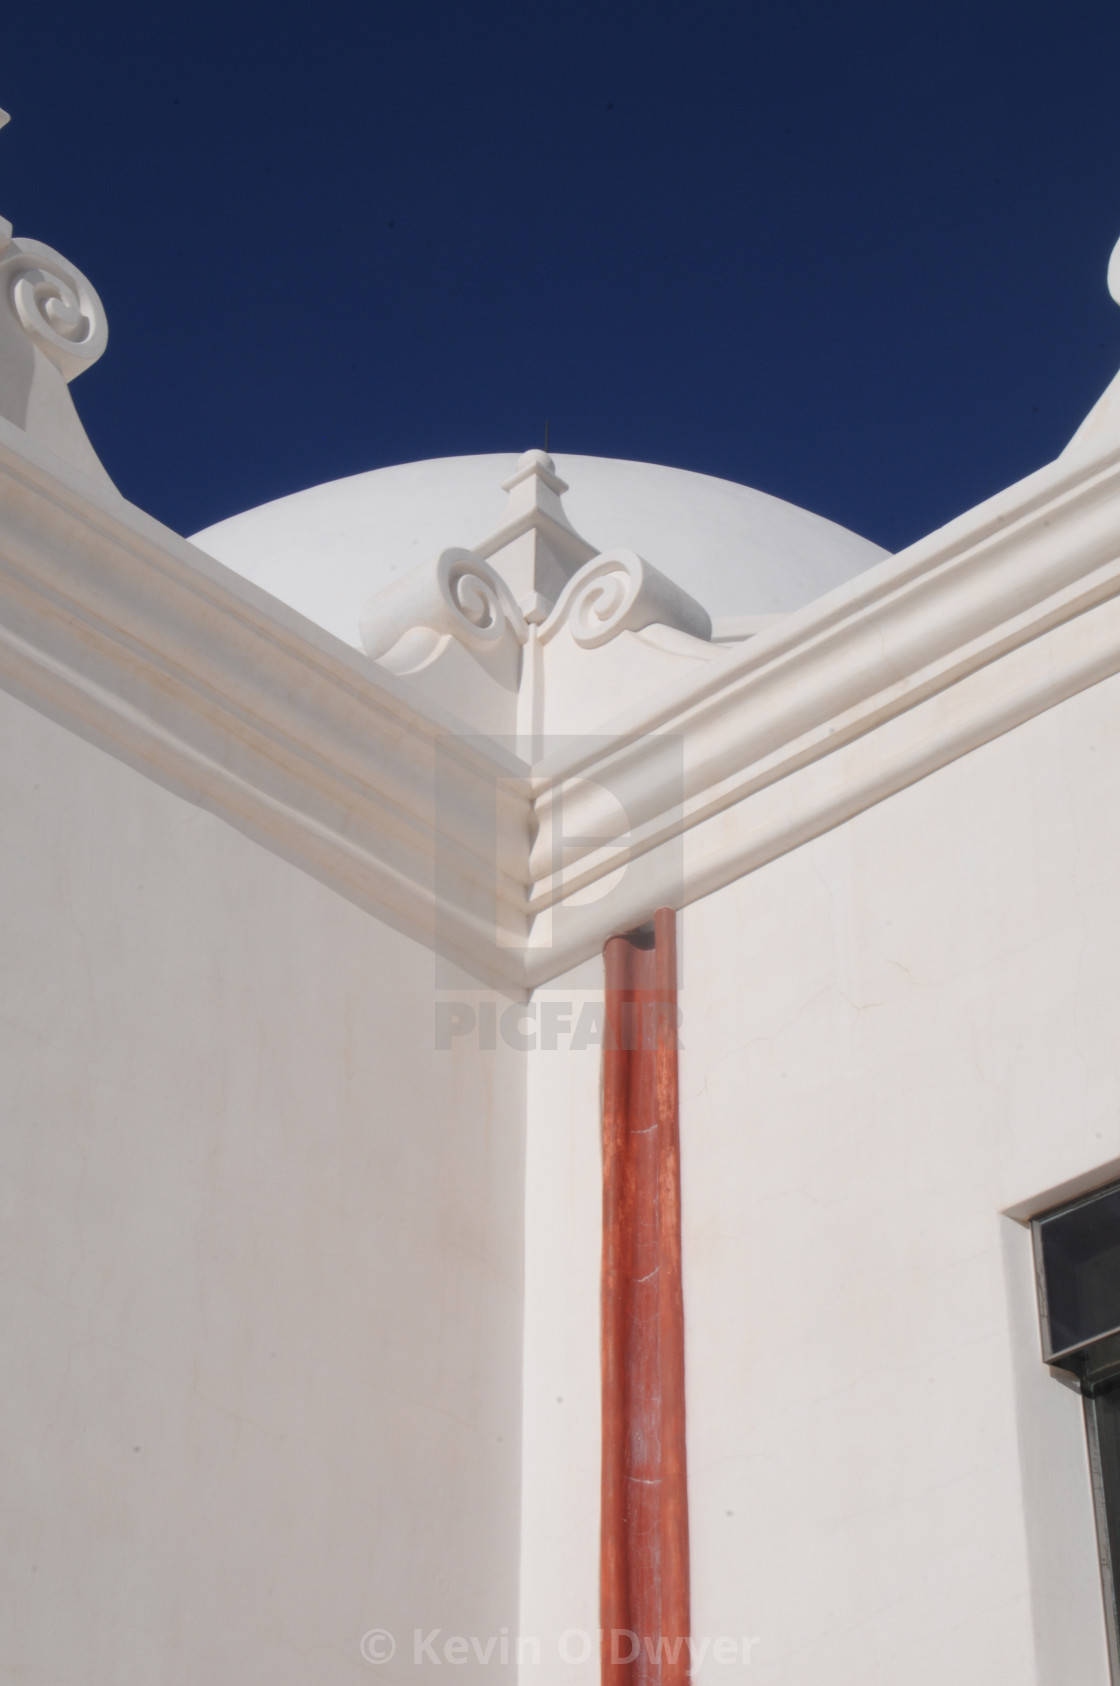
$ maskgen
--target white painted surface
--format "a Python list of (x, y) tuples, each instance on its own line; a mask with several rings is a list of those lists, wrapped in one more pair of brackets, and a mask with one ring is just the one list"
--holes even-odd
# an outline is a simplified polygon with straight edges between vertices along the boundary
[(64, 462), (102, 486), (111, 484), (86, 435), (68, 391), (68, 383), (99, 359), (107, 344), (108, 330), (104, 309), (92, 285), (76, 267), (49, 246), (26, 238), (12, 239), (12, 225), (0, 217), (0, 415)]
[[(1120, 668), (1120, 447), (1059, 460), (732, 649), (656, 624), (583, 647), (569, 640), (570, 616), (545, 653), (558, 689), (544, 673), (543, 738), (526, 737), (488, 742), (455, 714), (456, 684), (439, 700), (379, 666), (109, 492), (99, 491), (0, 418), (0, 684), (211, 811), (408, 935), (436, 944), (472, 974), (518, 992), (562, 974), (661, 904), (687, 905)], [(602, 587), (627, 595), (623, 569)], [(515, 750), (533, 750), (531, 778)], [(448, 639), (465, 663), (474, 660), (457, 638)]]
[[(1107, 1178), (1120, 1152), (1120, 1086), (1115, 1027), (1120, 1017), (1120, 864), (1120, 680), (1110, 678), (689, 908), (683, 916), (682, 1166), (694, 1634), (756, 1638), (747, 1679), (773, 1686), (1107, 1685), (1107, 1669), (1080, 1403), (1041, 1365), (1024, 1230), (1000, 1213), (1087, 1175)], [(596, 1609), (597, 1518), (586, 1485), (597, 1464), (597, 1353), (586, 1324), (598, 1270), (597, 1065), (582, 1055), (530, 1055), (523, 1624), (551, 1645)], [(698, 1679), (711, 1686), (733, 1672), (707, 1660)]]
[[(520, 1673), (525, 1686), (598, 1686), (599, 1587), (601, 1146), (600, 1099), (601, 1051), (597, 1042), (572, 1048), (582, 1012), (602, 1003), (602, 967), (597, 960), (575, 970), (534, 995), (537, 1031), (528, 1061), (528, 1119), (526, 1143), (526, 1211), (523, 1469), (520, 1627), (539, 1642), (539, 1665), (528, 1657)], [(563, 1662), (561, 1646), (572, 1659), (581, 1657), (584, 1633), (594, 1641), (582, 1661)], [(543, 1031), (549, 1022), (559, 1026), (551, 1048)]]
[[(661, 624), (575, 647), (534, 776), (330, 636), (356, 641), (356, 607), (401, 564), (494, 527), (507, 458), (412, 465), (304, 494), (223, 525), (238, 578), (114, 498), (57, 472), (10, 420), (0, 425), (0, 673), (3, 684), (198, 804), (193, 807), (10, 700), (0, 702), (4, 1128), (4, 1350), (17, 1384), (0, 1395), (14, 1592), (0, 1606), (17, 1679), (217, 1686), (261, 1675), (287, 1686), (353, 1677), (366, 1628), (527, 1637), (526, 1683), (592, 1686), (596, 1660), (565, 1661), (597, 1627), (599, 1056), (570, 1031), (596, 972), (560, 977), (505, 1034), (434, 1047), (432, 943), (512, 987), (549, 978), (663, 900), (692, 902), (684, 916), (683, 1130), (694, 1610), (702, 1686), (729, 1678), (707, 1643), (725, 1638), (768, 1686), (931, 1686), (936, 1682), (1104, 1686), (1104, 1655), (1079, 1406), (1038, 1363), (1023, 1231), (1000, 1214), (1113, 1168), (1120, 1157), (1117, 1017), (1120, 623), (1117, 448), (1074, 453), (847, 585), (869, 546), (758, 494), (662, 469), (581, 459), (603, 515), (579, 507), (580, 459), (562, 458), (574, 523), (599, 545), (635, 547), (718, 614), (787, 613), (750, 645), (684, 672), (688, 649), (662, 644), (647, 698), (633, 667), (597, 665)], [(525, 1047), (529, 1074), (527, 1181), (521, 1190)], [(535, 614), (548, 570), (522, 581)], [(416, 1678), (404, 1652), (378, 1678)]]
[(597, 552), (570, 528), (561, 498), (567, 487), (544, 451), (525, 452), (504, 488), (510, 498), (503, 525), (469, 550), (454, 546), (421, 563), (367, 599), (360, 616), (361, 645), (382, 669), (408, 681), (417, 695), (459, 718), (466, 729), (515, 741), (520, 759), (537, 762), (549, 737), (573, 737), (601, 729), (618, 714), (657, 697), (689, 671), (727, 654), (711, 642), (712, 621), (702, 606), (630, 549)]
[(4, 695), (0, 695), (0, 1057), (4, 1100), (0, 1148), (0, 1460), (2, 1464), (0, 1674), (5, 1681), (113, 1686), (328, 1686), (372, 1674), (358, 1648), (367, 1629), (392, 1629), (402, 1652), (377, 1678), (409, 1679), (412, 1628), (490, 1634), (516, 1622), (522, 1245), (523, 1061), (506, 1047), (465, 1057), (433, 1051), (433, 957), (228, 827)]
[[(194, 536), (198, 546), (353, 646), (359, 647), (359, 615), (366, 598), (447, 547), (470, 547), (501, 524), (506, 508), (502, 485), (518, 468), (515, 452), (408, 463), (317, 486), (221, 522)], [(701, 603), (713, 617), (778, 613), (793, 610), (878, 561), (886, 552), (838, 525), (754, 489), (707, 476), (654, 465), (557, 453), (555, 467), (571, 488), (563, 500), (571, 524), (599, 550), (626, 548), (636, 551)]]

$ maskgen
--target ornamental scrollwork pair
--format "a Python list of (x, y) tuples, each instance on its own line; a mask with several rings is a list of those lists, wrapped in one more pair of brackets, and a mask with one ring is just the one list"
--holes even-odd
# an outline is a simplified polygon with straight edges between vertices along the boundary
[(497, 569), (469, 550), (448, 548), (436, 560), (370, 598), (361, 613), (361, 641), (367, 654), (396, 675), (415, 674), (436, 659), (451, 637), (481, 657), (507, 639), (523, 646), (534, 636), (544, 646), (565, 628), (575, 644), (586, 649), (599, 648), (625, 631), (639, 632), (653, 625), (666, 625), (705, 641), (711, 637), (711, 621), (704, 608), (635, 552), (619, 548), (593, 557), (571, 577), (542, 623), (531, 628)]

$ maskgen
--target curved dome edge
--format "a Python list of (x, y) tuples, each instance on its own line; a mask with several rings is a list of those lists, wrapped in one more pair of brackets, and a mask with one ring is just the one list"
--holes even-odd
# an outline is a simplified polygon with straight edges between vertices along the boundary
[[(359, 647), (358, 614), (365, 599), (443, 548), (476, 544), (503, 521), (506, 498), (501, 485), (517, 468), (516, 452), (422, 460), (368, 471), (308, 488), (222, 520), (192, 536), (192, 543), (349, 644)], [(701, 602), (714, 618), (779, 614), (797, 609), (871, 566), (888, 552), (829, 520), (765, 492), (697, 472), (638, 462), (557, 453), (556, 471), (570, 487), (563, 500), (569, 521), (597, 549), (623, 547), (636, 551)]]

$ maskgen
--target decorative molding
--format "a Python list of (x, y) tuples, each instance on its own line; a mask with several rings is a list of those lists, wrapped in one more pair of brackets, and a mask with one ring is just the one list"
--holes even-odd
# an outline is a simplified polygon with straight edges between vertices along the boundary
[(55, 250), (41, 243), (23, 238), (6, 242), (0, 257), (0, 284), (29, 340), (44, 354), (69, 383), (103, 354), (108, 340), (108, 322), (98, 295), (85, 277)]
[[(530, 864), (531, 912), (544, 940), (539, 961), (530, 956), (526, 974), (537, 983), (596, 952), (606, 914), (617, 931), (635, 925), (662, 901), (683, 905), (774, 858), (1101, 679), (1120, 669), (1120, 447), (1076, 465), (1062, 458), (730, 653), (724, 662), (674, 686), (657, 703), (619, 718), (585, 750), (565, 750), (533, 767), (535, 838)], [(588, 893), (609, 882), (610, 892), (597, 904)]]
[[(245, 832), (369, 911), (447, 956), (469, 973), (518, 994), (554, 977), (663, 905), (682, 906), (817, 835), (1120, 668), (1120, 447), (1061, 459), (799, 613), (782, 618), (737, 647), (717, 648), (680, 632), (619, 630), (616, 641), (674, 638), (705, 655), (646, 702), (529, 766), (502, 741), (465, 730), (461, 720), (195, 549), (0, 418), (0, 685)], [(458, 644), (464, 619), (480, 641), (511, 609), (492, 580), (459, 552), (445, 571), (442, 607)], [(587, 608), (627, 618), (641, 598), (629, 562), (613, 609), (601, 595)], [(574, 578), (561, 623), (567, 628), (582, 588)], [(600, 663), (605, 652), (571, 646), (582, 662)], [(547, 618), (519, 651), (543, 639)]]
[(570, 524), (560, 498), (569, 486), (556, 474), (553, 459), (543, 450), (531, 450), (522, 455), (515, 473), (502, 484), (509, 500), (504, 522), (495, 532), (471, 547), (478, 556), (491, 562), (507, 581), (527, 621), (534, 623), (544, 620), (567, 580), (595, 555), (596, 547), (578, 534)]
[(109, 483), (73, 405), (66, 385), (101, 357), (108, 340), (107, 318), (96, 291), (82, 273), (51, 247), (25, 238), (13, 239), (11, 224), (0, 218), (0, 415), (82, 472)]
[[(530, 640), (530, 627), (502, 576), (477, 553), (452, 547), (369, 599), (361, 612), (360, 633), (365, 652), (391, 673), (408, 676), (429, 667), (452, 637), (474, 652), (485, 654), (504, 639), (522, 646)], [(705, 610), (664, 575), (630, 551), (619, 549), (594, 556), (569, 580), (535, 635), (543, 647), (565, 628), (580, 648), (598, 649), (626, 631), (640, 632), (653, 625), (665, 625), (704, 641), (710, 637), (711, 621)]]
[(525, 869), (530, 812), (524, 767), (498, 745), (464, 737), (458, 722), (416, 705), (401, 683), (119, 498), (60, 465), (8, 424), (0, 421), (0, 685), (167, 787), (219, 816), (379, 917), (494, 985), (518, 988), (517, 955), (527, 931)]
[(667, 626), (701, 640), (710, 639), (712, 622), (706, 611), (672, 581), (630, 550), (618, 549), (602, 553), (586, 563), (568, 583), (539, 631), (540, 644), (544, 645), (566, 627), (575, 643), (585, 649), (598, 649), (625, 631), (640, 632), (653, 625)]
[[(617, 709), (619, 700), (658, 692), (680, 672), (712, 657), (710, 618), (700, 604), (632, 551), (617, 549), (599, 555), (567, 525), (559, 494), (568, 488), (551, 472), (551, 459), (538, 450), (524, 454), (518, 473), (504, 484), (516, 507), (498, 533), (474, 549), (448, 548), (368, 599), (359, 616), (361, 647), (388, 672), (413, 681), (417, 696), (451, 709), (466, 727), (515, 740), (524, 759), (535, 760), (547, 730), (585, 730), (589, 702), (600, 711), (589, 720), (594, 726)], [(589, 673), (566, 657), (566, 640), (582, 652), (618, 646)], [(627, 634), (647, 633), (655, 627), (684, 637), (645, 641), (646, 649), (635, 649)], [(531, 542), (535, 547), (531, 573), (523, 549)], [(567, 546), (561, 567), (558, 532)]]
[(425, 670), (444, 652), (453, 638), (469, 651), (485, 659), (502, 643), (523, 644), (528, 636), (527, 625), (505, 581), (487, 562), (467, 549), (448, 548), (431, 563), (424, 564), (368, 600), (360, 615), (360, 635), (364, 651), (390, 673), (408, 676)]

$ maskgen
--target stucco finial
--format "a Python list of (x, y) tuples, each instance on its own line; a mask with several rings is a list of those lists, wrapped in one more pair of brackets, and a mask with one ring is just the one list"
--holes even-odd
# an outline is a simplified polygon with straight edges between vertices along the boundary
[[(508, 481), (503, 483), (506, 490), (516, 481), (520, 478), (525, 470), (539, 469), (555, 477), (555, 464), (547, 449), (534, 448), (522, 453), (519, 459), (517, 473)], [(568, 489), (565, 484), (564, 489)]]
[[(103, 481), (109, 480), (86, 435), (67, 391), (68, 383), (100, 357), (109, 338), (105, 312), (94, 289), (82, 273), (49, 246), (24, 238), (13, 238), (12, 224), (0, 217), (0, 415), (86, 474)], [(0, 110), (0, 128), (11, 119)]]
[(513, 475), (502, 483), (509, 499), (503, 524), (473, 549), (475, 553), (487, 559), (506, 582), (528, 623), (542, 623), (571, 576), (598, 551), (576, 532), (568, 519), (560, 498), (569, 488), (557, 474), (554, 461), (547, 452), (538, 448), (523, 452)]

